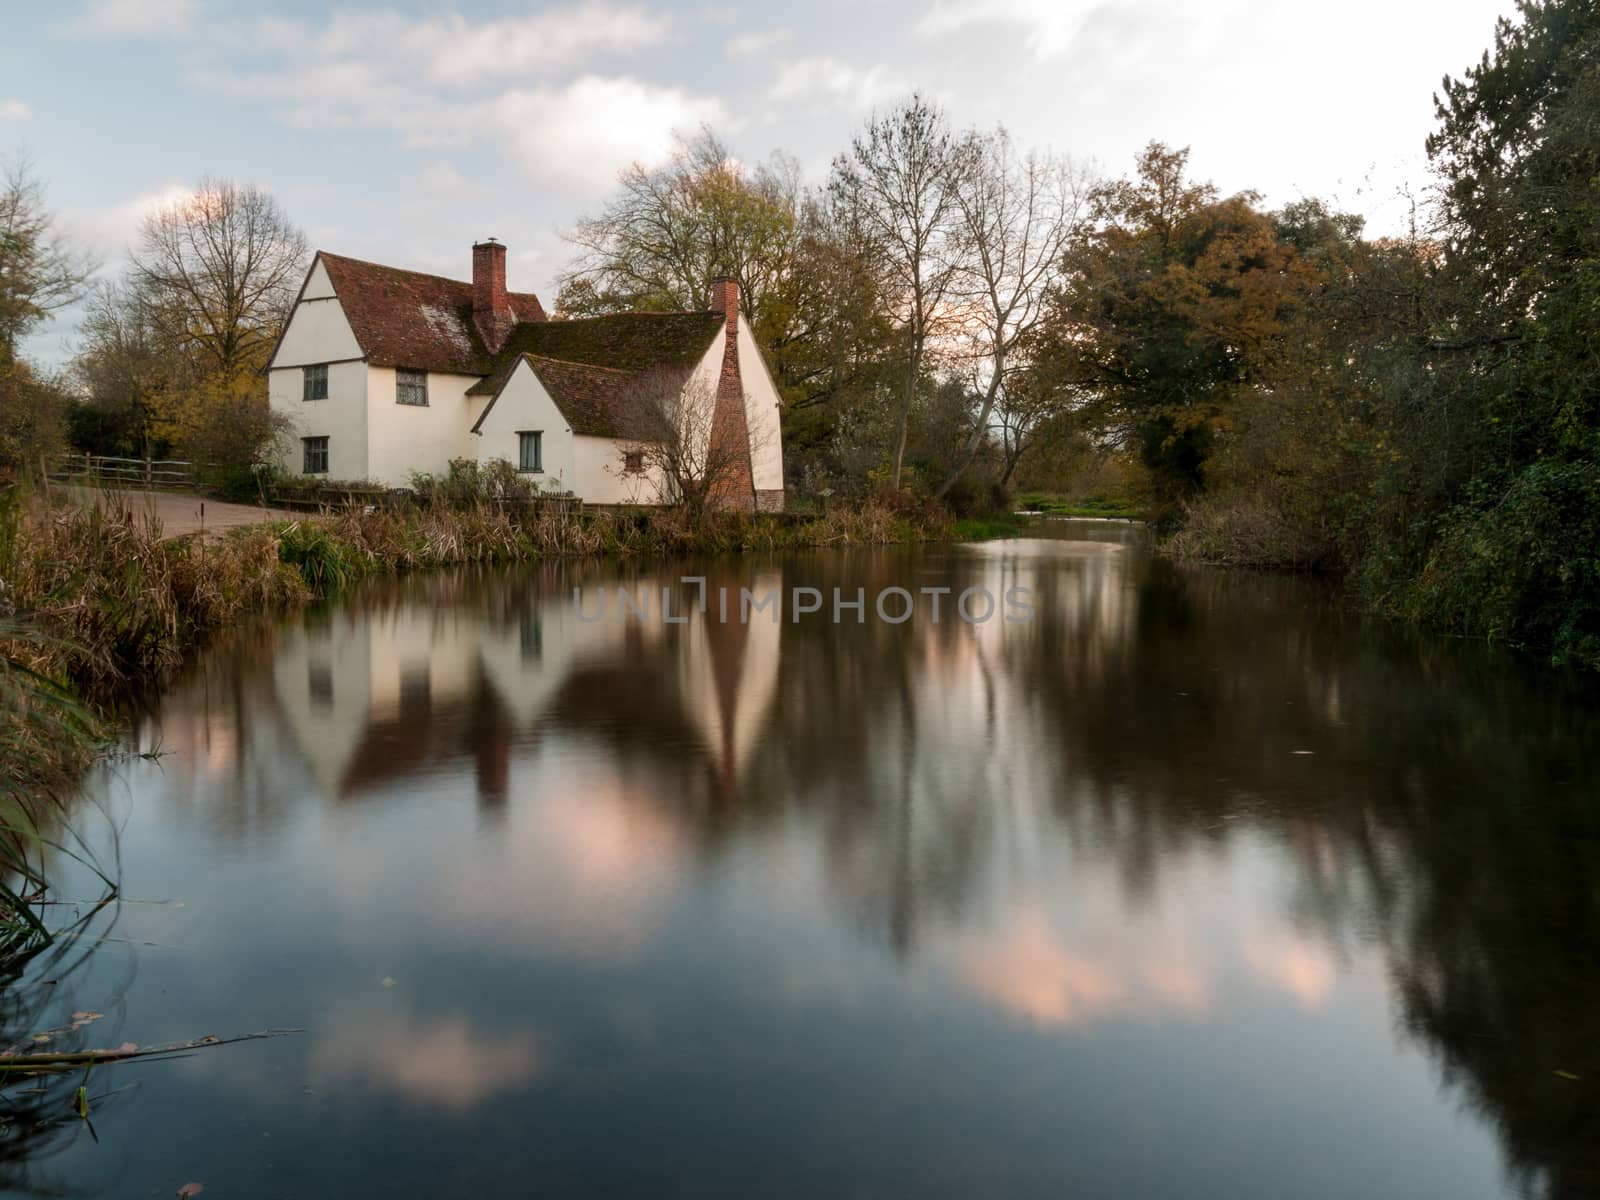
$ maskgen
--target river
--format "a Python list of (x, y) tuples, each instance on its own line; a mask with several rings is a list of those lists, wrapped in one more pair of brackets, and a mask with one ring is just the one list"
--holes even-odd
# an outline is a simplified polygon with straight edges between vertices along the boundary
[[(89, 1197), (168, 1196), (197, 1181), (209, 1197), (1289, 1197), (1573, 1197), (1600, 1194), (1600, 707), (1594, 688), (1486, 648), (1414, 637), (1352, 618), (1311, 580), (1180, 569), (1149, 553), (1136, 526), (1046, 521), (1032, 537), (996, 543), (664, 564), (568, 564), (387, 582), (346, 602), (233, 635), (202, 656), (138, 724), (139, 750), (95, 772), (78, 811), (92, 849), (120, 869), (123, 902), (91, 921), (83, 949), (12, 985), (41, 1027), (90, 1013), (74, 1044), (155, 1043), (284, 1027), (304, 1032), (94, 1073), (91, 1116), (0, 1133), (0, 1183)], [(739, 588), (778, 603), (740, 616)], [(92, 898), (81, 871), (64, 892)]]

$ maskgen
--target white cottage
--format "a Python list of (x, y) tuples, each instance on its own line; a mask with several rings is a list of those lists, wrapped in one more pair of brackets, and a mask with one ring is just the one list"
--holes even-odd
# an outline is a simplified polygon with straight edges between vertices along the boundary
[(736, 282), (716, 280), (714, 309), (697, 312), (632, 312), (569, 320), (549, 318), (536, 296), (506, 291), (506, 246), (491, 240), (473, 246), (473, 279), (463, 282), (318, 252), (268, 366), (270, 404), (296, 431), (281, 466), (290, 473), (405, 487), (413, 472), (443, 473), (452, 459), (507, 460), (549, 492), (571, 492), (592, 503), (660, 503), (672, 498), (642, 450), (641, 394), (666, 386), (716, 405), (707, 436), (730, 439), (715, 461), (732, 461), (724, 503), (731, 507), (781, 510), (784, 492), (778, 394), (746, 323), (740, 319)]

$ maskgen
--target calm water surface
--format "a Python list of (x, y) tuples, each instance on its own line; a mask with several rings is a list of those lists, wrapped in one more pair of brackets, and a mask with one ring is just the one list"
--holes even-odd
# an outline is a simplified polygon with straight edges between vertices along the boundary
[(139, 733), (160, 758), (122, 761), (90, 781), (85, 820), (106, 853), (114, 835), (127, 902), (95, 926), (113, 939), (56, 965), (35, 1028), (87, 1009), (105, 1014), (74, 1037), (91, 1046), (300, 1026), (303, 1034), (96, 1074), (93, 1124), (0, 1133), (0, 1181), (90, 1197), (170, 1196), (188, 1180), (221, 1197), (1360, 1197), (1592, 1196), (1600, 1192), (1600, 712), (1594, 693), (1501, 655), (1364, 628), (1304, 581), (1182, 571), (1147, 555), (1131, 527), (1053, 522), (1040, 537), (986, 545), (700, 563), (712, 586), (1030, 588), (1033, 622), (861, 624), (576, 619), (570, 589), (670, 584), (686, 568), (602, 565), (412, 580), (220, 645), (166, 695)]

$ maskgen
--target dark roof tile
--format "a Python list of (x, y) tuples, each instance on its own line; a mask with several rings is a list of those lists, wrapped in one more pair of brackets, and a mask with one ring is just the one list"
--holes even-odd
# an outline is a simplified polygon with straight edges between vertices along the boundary
[[(323, 263), (362, 351), (372, 365), (409, 367), (432, 371), (476, 375), (486, 374), (493, 364), (472, 319), (472, 284), (321, 252), (318, 257)], [(534, 294), (510, 293), (508, 298), (519, 322), (544, 322), (545, 312)]]
[[(494, 380), (490, 401), (474, 426), (474, 432), (492, 409), (518, 363), (527, 362), (576, 435), (648, 441), (652, 435), (649, 409), (640, 398), (642, 387), (652, 386), (649, 372), (625, 371), (522, 353), (509, 361), (493, 376), (468, 391), (479, 395)], [(687, 376), (688, 368), (669, 369), (672, 375)]]

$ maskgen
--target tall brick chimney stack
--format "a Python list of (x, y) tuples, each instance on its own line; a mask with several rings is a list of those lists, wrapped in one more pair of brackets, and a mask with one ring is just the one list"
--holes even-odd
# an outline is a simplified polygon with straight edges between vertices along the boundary
[(719, 379), (711, 432), (713, 460), (721, 465), (722, 477), (712, 482), (712, 498), (719, 508), (750, 511), (755, 505), (749, 435), (738, 349), (739, 291), (737, 280), (727, 277), (712, 279), (712, 311), (723, 314), (725, 326), (723, 363)]
[(474, 322), (491, 353), (498, 351), (515, 322), (508, 298), (506, 283), (506, 247), (492, 238), (473, 245), (473, 314)]
[(736, 279), (729, 277), (718, 277), (712, 280), (712, 310), (723, 313), (726, 321), (727, 331), (730, 337), (737, 337), (739, 306), (739, 285)]

